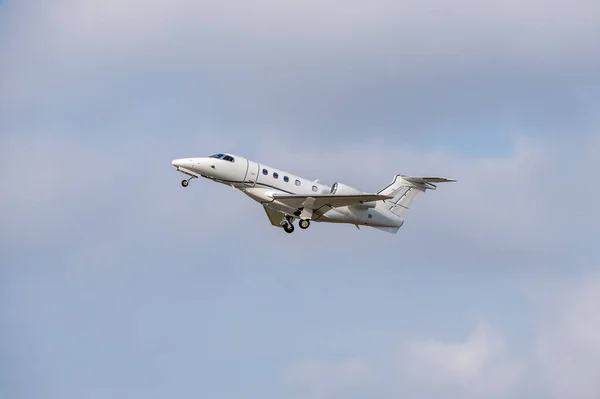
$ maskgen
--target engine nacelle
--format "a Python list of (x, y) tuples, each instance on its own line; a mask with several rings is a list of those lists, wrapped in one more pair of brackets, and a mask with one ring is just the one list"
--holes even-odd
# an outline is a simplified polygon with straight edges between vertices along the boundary
[[(361, 194), (365, 193), (352, 187), (345, 185), (341, 183), (335, 182), (330, 189), (330, 194), (335, 195), (344, 195)], [(377, 201), (371, 201), (369, 202), (364, 202), (359, 205), (354, 205), (352, 206), (367, 208), (375, 208), (377, 204)]]
[(358, 205), (354, 205), (358, 207), (370, 208), (374, 208), (377, 206), (377, 202), (375, 201), (371, 201), (369, 202), (364, 202)]
[(336, 182), (331, 186), (330, 190), (330, 194), (335, 195), (346, 195), (359, 194), (363, 194), (363, 192), (352, 187), (345, 185), (341, 183)]

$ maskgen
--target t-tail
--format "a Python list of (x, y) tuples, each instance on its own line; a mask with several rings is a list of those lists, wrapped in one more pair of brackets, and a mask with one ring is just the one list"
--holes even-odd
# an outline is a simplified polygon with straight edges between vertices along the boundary
[(428, 190), (434, 190), (438, 187), (432, 183), (455, 182), (456, 180), (443, 177), (416, 177), (401, 175), (396, 175), (392, 183), (379, 192), (378, 194), (392, 196), (393, 198), (385, 201), (385, 205), (391, 212), (400, 217), (404, 214), (419, 194)]

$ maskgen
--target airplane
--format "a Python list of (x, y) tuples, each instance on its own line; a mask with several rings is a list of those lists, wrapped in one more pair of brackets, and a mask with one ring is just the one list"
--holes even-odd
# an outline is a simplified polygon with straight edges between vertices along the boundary
[(319, 183), (319, 179), (312, 181), (230, 153), (219, 153), (206, 157), (173, 159), (172, 164), (179, 171), (189, 177), (181, 182), (182, 187), (187, 187), (191, 180), (201, 177), (230, 186), (235, 190), (239, 190), (262, 205), (271, 224), (282, 229), (288, 234), (294, 231), (294, 222), (297, 218), (300, 229), (307, 229), (312, 221), (321, 222), (353, 224), (360, 230), (360, 226), (369, 226), (395, 235), (404, 222), (403, 215), (418, 195), (424, 191), (437, 189), (434, 183), (453, 182), (457, 180), (441, 177), (417, 177), (402, 175), (395, 175), (391, 184), (376, 193), (367, 193), (336, 181), (330, 186)]

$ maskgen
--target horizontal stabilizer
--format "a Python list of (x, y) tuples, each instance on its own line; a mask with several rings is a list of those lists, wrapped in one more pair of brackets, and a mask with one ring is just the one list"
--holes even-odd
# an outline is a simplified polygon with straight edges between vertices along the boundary
[(405, 180), (416, 183), (433, 183), (452, 182), (456, 182), (456, 180), (443, 177), (418, 177), (406, 176), (402, 176)]

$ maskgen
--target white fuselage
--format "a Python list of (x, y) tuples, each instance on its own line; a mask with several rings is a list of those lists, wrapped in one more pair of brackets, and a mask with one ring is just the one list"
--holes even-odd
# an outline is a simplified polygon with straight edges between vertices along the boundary
[[(222, 157), (183, 158), (172, 161), (177, 170), (193, 177), (204, 177), (220, 183), (234, 187), (271, 210), (283, 213), (295, 218), (299, 216), (298, 209), (289, 206), (273, 198), (273, 194), (318, 195), (331, 195), (331, 187), (290, 173), (231, 154), (216, 154)], [(347, 223), (352, 224), (379, 227), (388, 227), (399, 228), (403, 223), (403, 219), (393, 213), (385, 207), (382, 201), (372, 203), (332, 208), (325, 205), (311, 216), (311, 220), (319, 222)]]

